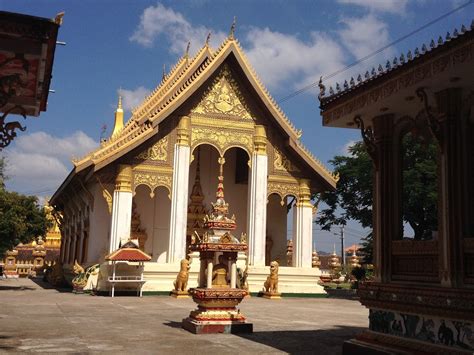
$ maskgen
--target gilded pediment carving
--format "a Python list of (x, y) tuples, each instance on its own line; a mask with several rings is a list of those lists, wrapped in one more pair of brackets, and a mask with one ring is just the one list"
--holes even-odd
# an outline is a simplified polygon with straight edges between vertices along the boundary
[(137, 159), (166, 162), (168, 157), (168, 136), (165, 136), (153, 145), (147, 149), (136, 156)]
[(298, 172), (300, 171), (283, 153), (276, 148), (274, 148), (274, 161), (273, 163), (275, 171), (289, 172)]
[(244, 119), (252, 120), (252, 117), (248, 108), (245, 103), (237, 83), (233, 78), (229, 66), (225, 64), (218, 75), (213, 81), (209, 88), (205, 92), (202, 99), (196, 107), (190, 112), (200, 114), (215, 114), (235, 116)]

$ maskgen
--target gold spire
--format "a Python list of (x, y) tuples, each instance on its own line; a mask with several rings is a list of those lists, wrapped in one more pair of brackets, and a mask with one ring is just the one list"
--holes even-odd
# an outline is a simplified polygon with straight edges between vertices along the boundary
[(123, 129), (124, 125), (124, 113), (122, 107), (122, 97), (119, 93), (118, 103), (117, 108), (115, 112), (115, 121), (113, 131), (111, 135), (112, 138), (116, 135)]

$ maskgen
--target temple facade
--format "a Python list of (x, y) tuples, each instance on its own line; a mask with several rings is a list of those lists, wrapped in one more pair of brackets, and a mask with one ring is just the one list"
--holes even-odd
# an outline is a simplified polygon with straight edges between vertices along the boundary
[[(191, 258), (190, 287), (196, 287), (200, 258), (187, 250), (194, 232), (202, 233), (203, 219), (210, 210), (220, 165), (222, 164), (226, 183), (226, 198), (238, 223), (235, 235), (244, 235), (248, 242), (248, 253), (239, 253), (238, 268), (248, 270), (249, 291), (256, 292), (261, 290), (272, 260), (280, 262), (280, 292), (315, 293), (325, 292), (318, 284), (319, 270), (312, 267), (313, 195), (336, 187), (337, 178), (302, 145), (300, 131), (295, 128), (264, 87), (249, 64), (236, 39), (231, 33), (216, 51), (206, 43), (192, 59), (186, 52), (152, 93), (134, 110), (126, 125), (120, 99), (115, 115), (115, 125), (110, 138), (102, 142), (99, 148), (82, 158), (73, 161), (75, 167), (50, 200), (53, 206), (62, 214), (61, 229), (63, 240), (61, 247), (61, 261), (68, 272), (75, 260), (88, 264), (102, 263), (101, 274), (108, 275), (110, 268), (103, 258), (131, 239), (138, 240), (139, 247), (153, 258), (145, 265), (144, 276), (147, 281), (143, 290), (171, 291), (181, 259)], [(287, 258), (288, 213), (292, 216), (292, 256)], [(108, 289), (105, 280), (98, 288)]]

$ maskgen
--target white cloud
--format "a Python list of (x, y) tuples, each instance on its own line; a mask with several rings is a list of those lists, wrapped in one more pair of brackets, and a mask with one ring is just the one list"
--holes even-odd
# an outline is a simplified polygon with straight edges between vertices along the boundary
[(258, 74), (269, 88), (275, 88), (284, 83), (293, 82), (298, 87), (316, 81), (322, 73), (329, 73), (338, 69), (343, 65), (343, 50), (334, 40), (323, 34), (316, 32), (311, 33), (311, 39), (308, 41), (303, 41), (292, 35), (272, 31), (267, 28), (262, 29), (258, 28), (253, 28), (246, 34), (246, 40), (247, 44), (246, 53), (255, 69)]
[(339, 3), (344, 4), (354, 5), (362, 7), (374, 12), (384, 12), (396, 14), (403, 14), (406, 12), (406, 8), (409, 0), (338, 0)]
[(130, 111), (141, 103), (146, 96), (150, 93), (150, 90), (142, 86), (139, 87), (133, 90), (121, 89), (118, 90), (118, 95), (119, 93), (122, 97), (123, 101), (122, 103), (124, 111), (125, 110)]
[(130, 40), (138, 43), (146, 47), (152, 47), (154, 42), (159, 36), (163, 35), (167, 38), (171, 45), (170, 49), (172, 53), (183, 55), (188, 42), (191, 42), (191, 53), (193, 53), (203, 45), (209, 32), (211, 32), (211, 46), (217, 47), (226, 37), (225, 33), (221, 31), (214, 31), (204, 26), (192, 26), (190, 22), (186, 20), (182, 14), (164, 6), (159, 3), (155, 6), (151, 6), (145, 9), (141, 16), (138, 27), (130, 38)]
[[(375, 51), (389, 43), (390, 36), (388, 30), (388, 25), (371, 14), (363, 17), (347, 17), (340, 19), (344, 26), (338, 33), (345, 47), (358, 59), (363, 57)], [(387, 58), (387, 52), (383, 55)]]
[(17, 137), (12, 146), (5, 150), (6, 166), (6, 174), (8, 178), (6, 184), (8, 189), (34, 195), (43, 196), (50, 196), (59, 186), (66, 177), (70, 170), (71, 166), (70, 159), (74, 156), (79, 157), (97, 147), (98, 143), (81, 131), (76, 131), (71, 135), (63, 138), (53, 136), (45, 132), (40, 131), (31, 134), (21, 135)]
[(350, 156), (352, 155), (349, 150), (349, 148), (353, 146), (353, 145), (357, 142), (353, 140), (349, 140), (340, 150), (340, 154), (346, 156)]

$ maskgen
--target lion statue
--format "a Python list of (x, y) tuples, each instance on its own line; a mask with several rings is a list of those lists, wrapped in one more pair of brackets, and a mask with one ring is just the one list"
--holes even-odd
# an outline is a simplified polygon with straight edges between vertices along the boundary
[(187, 287), (189, 275), (190, 264), (189, 260), (186, 259), (182, 259), (180, 265), (180, 271), (177, 276), (176, 280), (174, 282), (174, 290), (178, 292), (185, 292), (187, 291)]
[(270, 264), (270, 274), (267, 278), (264, 284), (264, 292), (272, 294), (277, 294), (278, 292), (278, 277), (279, 263), (276, 261), (272, 261)]

